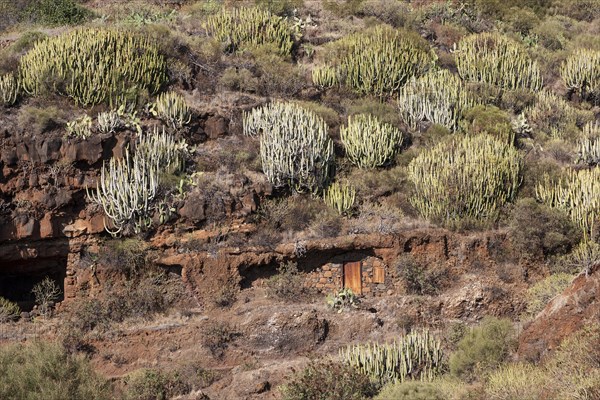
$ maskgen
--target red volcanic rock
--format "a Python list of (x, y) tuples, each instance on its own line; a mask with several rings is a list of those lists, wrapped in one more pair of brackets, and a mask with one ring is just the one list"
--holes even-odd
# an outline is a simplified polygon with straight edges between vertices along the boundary
[(519, 342), (519, 356), (528, 360), (537, 361), (556, 348), (563, 339), (583, 327), (586, 323), (599, 320), (600, 316), (600, 265), (596, 265), (588, 275), (580, 274), (564, 292), (550, 301), (546, 307), (522, 333)]

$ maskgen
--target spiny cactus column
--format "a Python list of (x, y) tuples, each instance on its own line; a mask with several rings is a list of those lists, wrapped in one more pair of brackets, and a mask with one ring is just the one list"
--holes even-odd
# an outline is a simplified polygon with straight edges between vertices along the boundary
[(361, 94), (369, 94), (382, 97), (389, 96), (393, 94), (412, 77), (421, 75), (434, 65), (436, 57), (425, 41), (405, 31), (396, 30), (388, 26), (380, 25), (363, 32), (347, 36), (331, 44), (332, 50), (332, 59), (326, 61), (326, 65), (317, 68), (313, 73), (313, 82), (317, 85), (323, 87), (331, 87), (339, 82)]
[(589, 166), (596, 166), (600, 164), (600, 122), (590, 122), (584, 126), (582, 138), (578, 142), (576, 163), (583, 163)]
[(475, 97), (470, 93), (462, 80), (457, 76), (446, 70), (430, 72), (421, 77), (411, 79), (399, 92), (397, 103), (404, 121), (415, 130), (419, 122), (426, 121), (442, 125), (454, 132), (457, 128), (462, 112), (471, 108), (477, 104)]
[(325, 191), (324, 196), (324, 200), (327, 205), (342, 215), (348, 213), (354, 206), (356, 194), (356, 189), (352, 186), (348, 184), (341, 184), (338, 182), (333, 182)]
[(517, 42), (507, 37), (497, 33), (490, 33), (486, 32), (465, 37), (459, 43), (456, 53), (456, 61), (459, 73), (463, 80), (487, 83), (507, 89), (529, 89), (535, 91), (540, 90), (543, 82), (538, 64), (530, 58), (524, 48)]
[(548, 205), (566, 211), (574, 223), (578, 224), (583, 229), (585, 237), (589, 238), (593, 230), (594, 225), (600, 213), (600, 169), (594, 167), (593, 169), (576, 171), (569, 169), (564, 177), (557, 182), (551, 182), (547, 175), (545, 176), (544, 181), (536, 187), (536, 195), (539, 200)]
[(251, 136), (260, 134), (260, 151), (263, 170), (270, 182), (276, 187), (289, 186), (300, 192), (307, 191), (315, 193), (321, 192), (331, 177), (334, 158), (333, 143), (328, 134), (327, 126), (324, 120), (316, 114), (293, 103), (286, 103), (276, 102), (255, 109), (243, 115), (243, 125), (244, 133)]
[(172, 172), (182, 165), (181, 153), (185, 146), (184, 142), (176, 143), (171, 135), (167, 134), (164, 130), (160, 133), (155, 129), (154, 133), (141, 137), (133, 153), (128, 148), (123, 159), (112, 158), (108, 163), (104, 163), (95, 191), (86, 190), (89, 199), (102, 207), (107, 218), (112, 222), (108, 225), (105, 218), (105, 229), (114, 236), (130, 233), (129, 228), (137, 233), (151, 226), (151, 214), (154, 209), (153, 202), (158, 191), (160, 173), (165, 171)]
[(582, 98), (593, 100), (596, 104), (600, 104), (600, 51), (588, 49), (579, 49), (565, 61), (561, 68), (561, 75), (567, 87), (571, 90), (580, 94)]
[(513, 199), (521, 181), (522, 158), (515, 148), (488, 135), (479, 135), (453, 139), (448, 142), (444, 142), (429, 150), (423, 152), (408, 165), (408, 176), (415, 186), (415, 194), (410, 200), (412, 205), (427, 219), (439, 222), (452, 222), (467, 218), (478, 220), (496, 219), (498, 208)]
[(192, 113), (184, 97), (177, 93), (171, 91), (158, 95), (156, 101), (151, 104), (150, 111), (153, 115), (163, 120), (175, 129), (180, 128), (187, 124), (191, 121)]
[(266, 44), (271, 44), (275, 46), (282, 55), (289, 55), (294, 43), (293, 31), (291, 26), (286, 19), (272, 14), (268, 11), (257, 7), (238, 7), (230, 9), (224, 9), (218, 13), (207, 17), (204, 27), (210, 35), (214, 36), (220, 41), (229, 44), (233, 50), (237, 50), (242, 49), (247, 46), (256, 46)]
[(31, 50), (21, 58), (19, 72), (22, 87), (25, 92), (35, 95), (47, 90), (71, 97), (80, 105), (94, 105), (107, 100), (116, 101), (132, 89), (146, 89), (151, 93), (157, 92), (166, 80), (166, 62), (154, 44), (146, 37), (121, 30), (81, 28), (68, 32), (61, 35), (37, 42)]
[(373, 343), (353, 345), (340, 350), (340, 358), (369, 376), (374, 380), (383, 384), (390, 382), (401, 382), (411, 379), (419, 379), (423, 381), (430, 381), (442, 371), (443, 354), (440, 341), (435, 338), (425, 329), (423, 332), (413, 332), (392, 343), (384, 344)]
[(402, 143), (402, 133), (396, 128), (389, 124), (380, 122), (376, 117), (366, 114), (361, 114), (349, 117), (347, 126), (342, 126), (340, 129), (341, 140), (346, 151), (346, 155), (351, 162), (360, 168), (373, 168), (382, 166), (389, 162), (396, 153)]
[(13, 74), (6, 74), (0, 77), (0, 104), (5, 106), (9, 106), (13, 105), (16, 101), (18, 97), (19, 91), (19, 86), (17, 81)]

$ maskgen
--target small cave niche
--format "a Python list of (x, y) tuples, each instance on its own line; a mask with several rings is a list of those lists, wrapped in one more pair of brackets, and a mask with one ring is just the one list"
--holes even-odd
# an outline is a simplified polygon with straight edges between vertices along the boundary
[(60, 294), (56, 302), (61, 302), (64, 298), (64, 282), (66, 275), (67, 258), (41, 259), (12, 261), (3, 265), (0, 269), (0, 296), (18, 304), (22, 311), (31, 311), (35, 304), (35, 295), (31, 292), (35, 285), (42, 281), (47, 277), (55, 281), (60, 289)]
[(255, 286), (256, 282), (260, 281), (264, 281), (278, 274), (279, 262), (271, 262), (271, 263), (260, 265), (247, 265), (241, 268), (240, 269), (241, 281), (240, 283), (241, 289), (247, 289), (251, 288)]

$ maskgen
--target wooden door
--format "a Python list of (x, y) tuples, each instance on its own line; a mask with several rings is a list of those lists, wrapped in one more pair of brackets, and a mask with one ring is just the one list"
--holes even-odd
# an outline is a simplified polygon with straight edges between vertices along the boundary
[(359, 261), (357, 262), (348, 262), (344, 264), (344, 269), (343, 273), (344, 285), (345, 288), (350, 288), (354, 294), (358, 295), (362, 295), (362, 283), (361, 262)]

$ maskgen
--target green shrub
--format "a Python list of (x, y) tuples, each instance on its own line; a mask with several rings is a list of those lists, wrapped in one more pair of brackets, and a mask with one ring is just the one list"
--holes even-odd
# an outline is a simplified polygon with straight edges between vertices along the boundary
[(267, 10), (271, 13), (277, 15), (292, 15), (296, 10), (301, 9), (304, 5), (304, 0), (254, 0), (254, 2), (258, 7), (263, 8)]
[(346, 152), (346, 156), (352, 163), (360, 168), (374, 168), (383, 166), (391, 160), (402, 144), (403, 138), (400, 130), (389, 124), (380, 122), (377, 118), (367, 114), (361, 114), (348, 117), (348, 125), (340, 127), (340, 136)]
[(300, 232), (308, 228), (310, 224), (318, 220), (318, 215), (329, 210), (322, 200), (316, 197), (300, 195), (294, 195), (281, 199), (272, 199), (263, 201), (256, 215), (262, 224), (277, 231), (283, 231)]
[(531, 60), (524, 48), (519, 43), (497, 33), (483, 33), (466, 37), (459, 42), (456, 59), (459, 74), (465, 80), (485, 83), (508, 89), (517, 89), (522, 88), (536, 91), (542, 88), (542, 78), (537, 62)]
[(98, 376), (85, 358), (70, 355), (58, 345), (40, 342), (25, 344), (14, 344), (3, 346), (0, 350), (0, 373), (3, 377), (0, 381), (0, 398), (7, 399), (34, 399), (57, 400), (71, 399), (76, 400), (91, 400), (110, 399), (114, 398), (108, 383)]
[(577, 20), (590, 22), (599, 17), (600, 17), (600, 0), (572, 0), (564, 2), (559, 1), (554, 4), (558, 7), (557, 13)]
[(570, 251), (582, 239), (582, 232), (570, 219), (566, 213), (558, 209), (554, 209), (539, 203), (530, 197), (518, 201), (512, 211), (509, 224), (509, 235), (512, 247), (521, 259), (537, 259), (564, 254)]
[(520, 184), (520, 177), (522, 162), (521, 157), (516, 149), (487, 135), (461, 137), (443, 142), (431, 149), (423, 152), (411, 161), (408, 167), (408, 176), (415, 186), (415, 194), (410, 198), (411, 203), (424, 218), (450, 225), (470, 220), (481, 222), (496, 220), (499, 208), (513, 199)]
[(210, 322), (204, 327), (202, 342), (203, 346), (207, 347), (211, 353), (215, 358), (220, 359), (224, 356), (225, 352), (229, 345), (239, 334), (227, 321), (218, 321), (216, 322)]
[[(362, 32), (347, 36), (329, 46), (325, 67), (331, 71), (325, 75), (320, 75), (321, 69), (316, 69), (313, 75), (313, 81), (317, 86), (327, 87), (339, 84), (346, 86), (360, 94), (369, 94), (381, 97), (389, 96), (393, 94), (413, 76), (418, 76), (424, 73), (433, 65), (435, 60), (429, 47), (421, 38), (410, 32), (397, 30), (385, 25), (379, 25)], [(333, 81), (330, 74), (334, 75)]]
[(288, 186), (299, 192), (306, 191), (316, 193), (322, 191), (330, 179), (334, 160), (333, 143), (328, 134), (328, 130), (324, 120), (310, 111), (304, 109), (293, 103), (287, 103), (275, 102), (253, 110), (249, 113), (245, 113), (243, 118), (244, 134), (249, 135), (255, 135), (260, 133), (260, 151), (263, 170), (270, 182), (276, 187), (283, 187)]
[(297, 104), (301, 107), (310, 111), (311, 111), (320, 117), (325, 121), (329, 128), (337, 127), (340, 123), (340, 117), (337, 111), (323, 104), (318, 102), (306, 101), (294, 100), (293, 102)]
[(148, 247), (145, 242), (137, 238), (126, 238), (124, 239), (113, 239), (106, 242), (102, 247), (97, 260), (99, 265), (120, 270), (130, 277), (136, 276), (142, 273), (147, 265), (146, 254)]
[(513, 347), (514, 331), (512, 323), (508, 320), (504, 320), (491, 317), (487, 317), (482, 320), (480, 325), (474, 328), (459, 342), (457, 350), (450, 356), (449, 360), (450, 372), (454, 375), (462, 378), (466, 380), (474, 380), (497, 368), (506, 358)]
[[(30, 94), (37, 95), (46, 91), (54, 92), (71, 97), (80, 105), (93, 105), (109, 100), (113, 102), (130, 95), (132, 91), (147, 90), (151, 93), (157, 92), (166, 80), (166, 63), (154, 44), (146, 37), (121, 30), (93, 29), (78, 29), (36, 43), (33, 48), (22, 57), (20, 63), (20, 78), (24, 91)], [(77, 64), (71, 61), (76, 58)]]
[(487, 380), (485, 390), (486, 398), (492, 400), (537, 400), (543, 398), (546, 379), (544, 372), (541, 368), (528, 364), (509, 364), (492, 373)]
[(577, 110), (564, 100), (553, 93), (544, 90), (538, 93), (536, 103), (532, 106), (525, 109), (524, 113), (536, 136), (541, 133), (553, 138), (567, 138), (574, 136), (572, 132), (578, 133), (577, 125), (582, 125), (588, 120), (593, 118), (591, 113)]
[(152, 369), (141, 369), (133, 372), (125, 377), (126, 390), (125, 399), (132, 400), (166, 400), (171, 398), (189, 393), (192, 387), (182, 379), (177, 372), (169, 371), (170, 372)]
[(504, 111), (494, 106), (478, 105), (464, 112), (462, 121), (459, 123), (462, 130), (470, 134), (488, 134), (503, 142), (510, 144), (514, 144), (515, 140), (515, 133), (512, 127), (510, 116)]
[(305, 368), (301, 372), (297, 373), (285, 384), (280, 389), (283, 400), (299, 400), (316, 399), (339, 400), (359, 400), (372, 397), (376, 392), (376, 388), (367, 375), (361, 373), (354, 368), (350, 366), (335, 362), (329, 361), (313, 361)]
[(381, 122), (390, 124), (397, 127), (401, 126), (402, 119), (395, 107), (388, 103), (380, 101), (376, 99), (366, 98), (362, 98), (357, 100), (346, 99), (342, 99), (341, 103), (344, 107), (347, 115), (350, 116), (360, 114), (368, 114), (378, 118)]
[(291, 261), (286, 263), (281, 263), (278, 268), (278, 274), (271, 277), (265, 283), (267, 295), (277, 299), (291, 301), (299, 301), (303, 295), (306, 294), (306, 290), (304, 286), (305, 276), (298, 271), (297, 263)]
[(435, 381), (431, 382), (406, 381), (404, 382), (397, 382), (392, 384), (386, 385), (374, 399), (375, 400), (447, 400), (447, 398), (443, 396), (443, 393), (439, 390)]
[(600, 263), (600, 244), (597, 243), (591, 240), (584, 240), (570, 253), (553, 262), (550, 267), (553, 272), (558, 274), (565, 273), (570, 275), (584, 272), (587, 276), (591, 270), (591, 268)]
[(430, 381), (442, 371), (443, 352), (441, 348), (441, 342), (425, 330), (421, 332), (413, 332), (407, 335), (400, 337), (392, 343), (383, 344), (375, 343), (353, 345), (340, 349), (340, 358), (345, 362), (353, 366), (363, 373), (368, 375), (373, 381), (383, 384), (390, 382), (402, 382), (412, 379), (417, 379)]
[(275, 96), (284, 98), (289, 97), (293, 97), (308, 85), (306, 81), (305, 74), (302, 66), (291, 63), (275, 52), (272, 46), (266, 45), (254, 47), (250, 52), (255, 64), (255, 68), (258, 76), (258, 92), (265, 96)]
[(561, 273), (551, 275), (529, 288), (527, 294), (528, 299), (526, 312), (529, 317), (533, 318), (543, 310), (551, 299), (560, 294), (570, 285), (573, 279), (572, 275)]
[(15, 303), (3, 297), (0, 297), (0, 323), (4, 323), (16, 320), (20, 317), (21, 310), (19, 306)]
[(579, 330), (564, 339), (557, 350), (544, 364), (547, 371), (547, 379), (545, 383), (545, 387), (548, 398), (573, 400), (586, 399), (597, 399), (600, 395), (600, 324), (593, 322), (585, 325)]
[(247, 69), (234, 67), (230, 67), (225, 69), (219, 81), (220, 85), (229, 90), (248, 92), (252, 93), (257, 91), (259, 86), (258, 78), (257, 78)]
[(432, 265), (425, 266), (409, 255), (405, 255), (398, 258), (395, 263), (395, 268), (399, 276), (403, 278), (408, 292), (412, 294), (425, 295), (435, 295), (439, 290), (443, 280), (445, 272), (436, 266)]
[(92, 15), (92, 12), (81, 6), (76, 0), (34, 0), (24, 11), (26, 18), (33, 22), (51, 26), (70, 25), (74, 25), (82, 23)]
[(65, 111), (55, 106), (51, 106), (40, 108), (33, 106), (25, 106), (19, 109), (18, 122), (20, 127), (35, 135), (40, 135), (45, 132), (55, 129), (65, 124)]
[(286, 19), (272, 14), (267, 10), (256, 7), (249, 8), (241, 7), (228, 9), (223, 8), (220, 12), (207, 17), (204, 27), (210, 35), (216, 37), (219, 41), (227, 43), (230, 52), (251, 48), (265, 44), (269, 44), (275, 47), (281, 55), (290, 55), (294, 42), (293, 32), (290, 25)]

